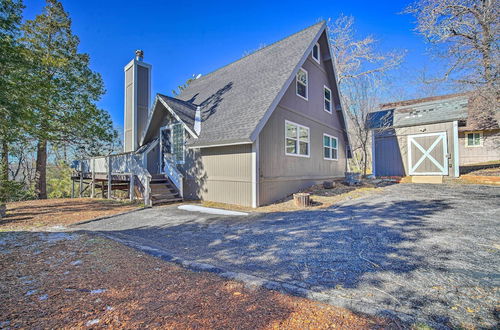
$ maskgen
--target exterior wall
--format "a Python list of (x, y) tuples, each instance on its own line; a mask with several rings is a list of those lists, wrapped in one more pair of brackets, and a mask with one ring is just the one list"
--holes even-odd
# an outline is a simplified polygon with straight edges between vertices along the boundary
[(466, 147), (466, 132), (459, 132), (459, 145), (460, 165), (465, 165), (478, 163), (483, 162), (491, 161), (500, 160), (500, 130), (496, 130), (492, 131), (482, 131), (483, 137), (482, 146), (474, 147)]
[(210, 201), (248, 206), (252, 206), (252, 144), (245, 144), (239, 145), (186, 150), (186, 161), (182, 170), (185, 176), (184, 181), (184, 194), (186, 199), (200, 199)]
[[(283, 198), (302, 189), (325, 180), (343, 176), (346, 169), (345, 144), (342, 128), (340, 112), (335, 110), (339, 100), (332, 99), (332, 114), (324, 111), (324, 86), (329, 87), (334, 95), (334, 82), (330, 80), (322, 60), (327, 54), (326, 41), (322, 45), (320, 39), (321, 57), (321, 66), (310, 55), (302, 67), (308, 72), (308, 97), (307, 101), (296, 95), (296, 84), (295, 79), (285, 93), (282, 99), (259, 135), (259, 204), (264, 205)], [(289, 156), (285, 154), (285, 120), (300, 124), (309, 128), (310, 132), (310, 157)], [(323, 156), (323, 133), (336, 137), (338, 141), (338, 160), (325, 160)]]
[(134, 85), (133, 70), (133, 66), (131, 66), (125, 70), (125, 107), (124, 130), (124, 152), (134, 151), (134, 143), (133, 145), (134, 137), (133, 127), (134, 123), (134, 117), (133, 112), (134, 110), (133, 105)]
[[(422, 134), (440, 132), (446, 132), (447, 150), (449, 155), (448, 160), (448, 175), (453, 176), (455, 171), (454, 162), (454, 135), (453, 122), (442, 123), (416, 126), (399, 128), (395, 128), (393, 134), (394, 134), (391, 138), (391, 132), (384, 132), (385, 137), (376, 136), (375, 152), (377, 156), (375, 161), (376, 175), (409, 175), (408, 160), (408, 135)], [(380, 157), (387, 157), (394, 160), (395, 162), (399, 160), (402, 163), (396, 164), (391, 164), (391, 169), (389, 170), (383, 166), (388, 166), (381, 161), (380, 161)], [(384, 145), (386, 149), (382, 150), (377, 150), (377, 146), (382, 146), (376, 142), (381, 139), (392, 139), (393, 141)], [(392, 169), (399, 169), (397, 172), (391, 173)], [(436, 150), (433, 152), (437, 152), (440, 150)], [(402, 167), (402, 174), (401, 173), (401, 165)]]

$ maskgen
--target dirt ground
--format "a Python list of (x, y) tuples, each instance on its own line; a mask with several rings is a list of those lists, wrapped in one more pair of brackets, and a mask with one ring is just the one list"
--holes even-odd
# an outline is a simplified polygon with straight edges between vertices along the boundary
[[(387, 185), (389, 182), (380, 182), (374, 183), (370, 181), (363, 181), (361, 185), (354, 186), (350, 186), (343, 183), (342, 180), (336, 180), (333, 188), (329, 189), (325, 189), (322, 184), (315, 185), (300, 192), (306, 192), (311, 194), (312, 206), (306, 208), (306, 210), (312, 210), (329, 207), (337, 203), (347, 200), (359, 197), (365, 194), (373, 192), (379, 187)], [(292, 196), (288, 196), (288, 197), (275, 203), (255, 208), (206, 201), (202, 202), (203, 206), (235, 210), (266, 213), (273, 212), (290, 212), (305, 209), (295, 205)]]
[(263, 289), (248, 288), (237, 282), (224, 280), (214, 274), (190, 271), (98, 236), (86, 234), (65, 233), (3, 232), (0, 235), (0, 302), (0, 328), (102, 328), (154, 328), (185, 329), (189, 328), (272, 329), (334, 328), (351, 329), (382, 328), (399, 329), (401, 325), (392, 320), (355, 314), (347, 310)]
[(0, 220), (0, 231), (23, 230), (39, 230), (43, 228), (55, 226), (66, 226), (78, 222), (129, 211), (140, 207), (139, 204), (135, 204), (113, 200), (82, 198), (76, 198), (74, 199), (59, 199), (37, 200), (7, 203), (7, 217)]

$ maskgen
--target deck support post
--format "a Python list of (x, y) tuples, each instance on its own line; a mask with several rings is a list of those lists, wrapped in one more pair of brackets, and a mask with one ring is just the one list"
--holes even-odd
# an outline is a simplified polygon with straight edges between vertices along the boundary
[(83, 161), (81, 161), (80, 164), (80, 171), (79, 188), (79, 195), (80, 199), (82, 197), (83, 185)]
[(111, 156), (108, 156), (108, 171), (107, 175), (108, 179), (107, 194), (107, 198), (110, 199), (112, 198), (112, 165)]
[(91, 198), (95, 198), (95, 160), (93, 157), (92, 162), (92, 173), (91, 190)]
[(132, 172), (129, 177), (129, 197), (130, 201), (133, 201), (135, 197), (134, 184), (134, 176)]
[(104, 181), (101, 181), (101, 191), (102, 197), (104, 200), (105, 196), (105, 192)]
[(75, 181), (73, 177), (72, 180), (72, 185), (71, 194), (71, 198), (75, 198)]

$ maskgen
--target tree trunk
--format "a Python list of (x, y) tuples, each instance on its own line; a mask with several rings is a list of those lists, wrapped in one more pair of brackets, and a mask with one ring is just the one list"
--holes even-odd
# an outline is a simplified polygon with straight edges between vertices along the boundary
[(47, 199), (46, 184), (46, 176), (47, 154), (47, 141), (43, 140), (40, 140), (37, 145), (36, 165), (35, 178), (35, 191), (37, 198), (42, 199)]
[(0, 218), (6, 217), (6, 207), (5, 203), (7, 200), (7, 188), (6, 186), (8, 182), (8, 173), (9, 169), (8, 156), (9, 155), (8, 148), (8, 144), (6, 140), (2, 138), (2, 147), (0, 163), (0, 172), (1, 170), (0, 177)]

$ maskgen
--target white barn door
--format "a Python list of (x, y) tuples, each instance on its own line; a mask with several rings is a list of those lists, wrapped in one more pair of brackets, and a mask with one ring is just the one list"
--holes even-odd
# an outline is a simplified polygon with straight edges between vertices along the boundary
[(448, 175), (448, 163), (447, 136), (446, 132), (439, 132), (433, 133), (411, 135), (408, 136), (408, 163), (409, 175)]

